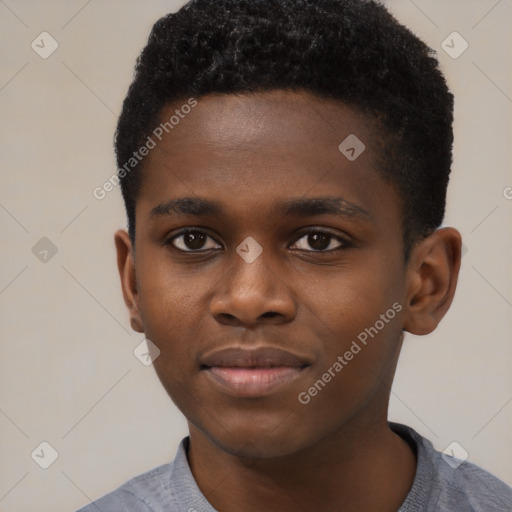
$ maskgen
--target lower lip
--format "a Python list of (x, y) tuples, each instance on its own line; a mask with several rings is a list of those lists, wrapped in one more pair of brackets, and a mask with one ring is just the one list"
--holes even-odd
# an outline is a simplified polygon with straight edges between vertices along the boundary
[(259, 368), (219, 367), (211, 367), (205, 371), (227, 391), (231, 394), (242, 397), (253, 397), (269, 395), (276, 391), (282, 386), (297, 378), (304, 368), (299, 367), (281, 367)]

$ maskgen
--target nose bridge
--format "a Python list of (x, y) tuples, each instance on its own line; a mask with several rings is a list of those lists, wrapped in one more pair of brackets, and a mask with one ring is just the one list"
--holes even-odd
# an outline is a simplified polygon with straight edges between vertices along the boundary
[(251, 293), (260, 294), (269, 298), (275, 290), (276, 286), (276, 277), (272, 269), (272, 257), (270, 247), (266, 246), (265, 249), (254, 237), (250, 236), (244, 239), (236, 248), (232, 256), (230, 263), (231, 272), (229, 281), (230, 285), (230, 293), (246, 295)]
[(221, 280), (222, 285), (218, 289), (211, 303), (212, 314), (223, 317), (235, 318), (242, 322), (252, 323), (263, 317), (271, 317), (290, 318), (294, 316), (294, 302), (291, 291), (277, 274), (270, 248), (265, 248), (252, 237), (247, 237), (236, 247), (229, 259), (229, 268), (225, 279)]

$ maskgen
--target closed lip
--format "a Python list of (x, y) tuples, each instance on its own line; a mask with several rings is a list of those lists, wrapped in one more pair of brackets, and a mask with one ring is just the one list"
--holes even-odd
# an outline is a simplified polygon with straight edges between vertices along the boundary
[(201, 368), (212, 382), (216, 383), (227, 394), (237, 397), (254, 398), (272, 395), (276, 393), (301, 375), (302, 371), (311, 364), (311, 360), (306, 357), (281, 349), (269, 346), (261, 346), (256, 348), (229, 347), (208, 353), (201, 358)]
[(215, 367), (236, 368), (261, 368), (284, 367), (301, 368), (311, 365), (311, 360), (305, 356), (299, 355), (279, 348), (268, 346), (261, 346), (254, 348), (228, 347), (211, 352), (206, 354), (200, 358), (200, 364), (203, 369)]

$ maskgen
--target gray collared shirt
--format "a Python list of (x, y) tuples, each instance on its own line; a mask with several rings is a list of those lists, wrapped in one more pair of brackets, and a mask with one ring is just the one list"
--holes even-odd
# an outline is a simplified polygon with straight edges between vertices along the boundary
[[(417, 469), (411, 490), (397, 512), (489, 512), (493, 511), (512, 512), (512, 489), (494, 476), (474, 464), (465, 461), (459, 465), (456, 459), (446, 459), (452, 463), (450, 465), (442, 454), (434, 449), (432, 443), (411, 428), (397, 423), (390, 423), (390, 428), (407, 441), (417, 454)], [(180, 442), (174, 461), (158, 467), (131, 479), (117, 489), (79, 510), (81, 512), (217, 512), (209, 503), (198, 488), (187, 461), (188, 436)]]

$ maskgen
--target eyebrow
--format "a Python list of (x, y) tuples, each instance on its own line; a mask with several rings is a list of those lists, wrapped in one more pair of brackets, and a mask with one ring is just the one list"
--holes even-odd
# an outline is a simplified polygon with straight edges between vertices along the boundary
[[(369, 219), (370, 215), (368, 211), (340, 197), (329, 197), (304, 198), (300, 198), (284, 201), (277, 204), (272, 208), (277, 212), (285, 216), (311, 217), (325, 214), (351, 218), (362, 218)], [(189, 197), (173, 199), (162, 202), (151, 210), (149, 217), (152, 218), (165, 215), (186, 216), (214, 216), (222, 214), (222, 209), (219, 203), (201, 198)]]

